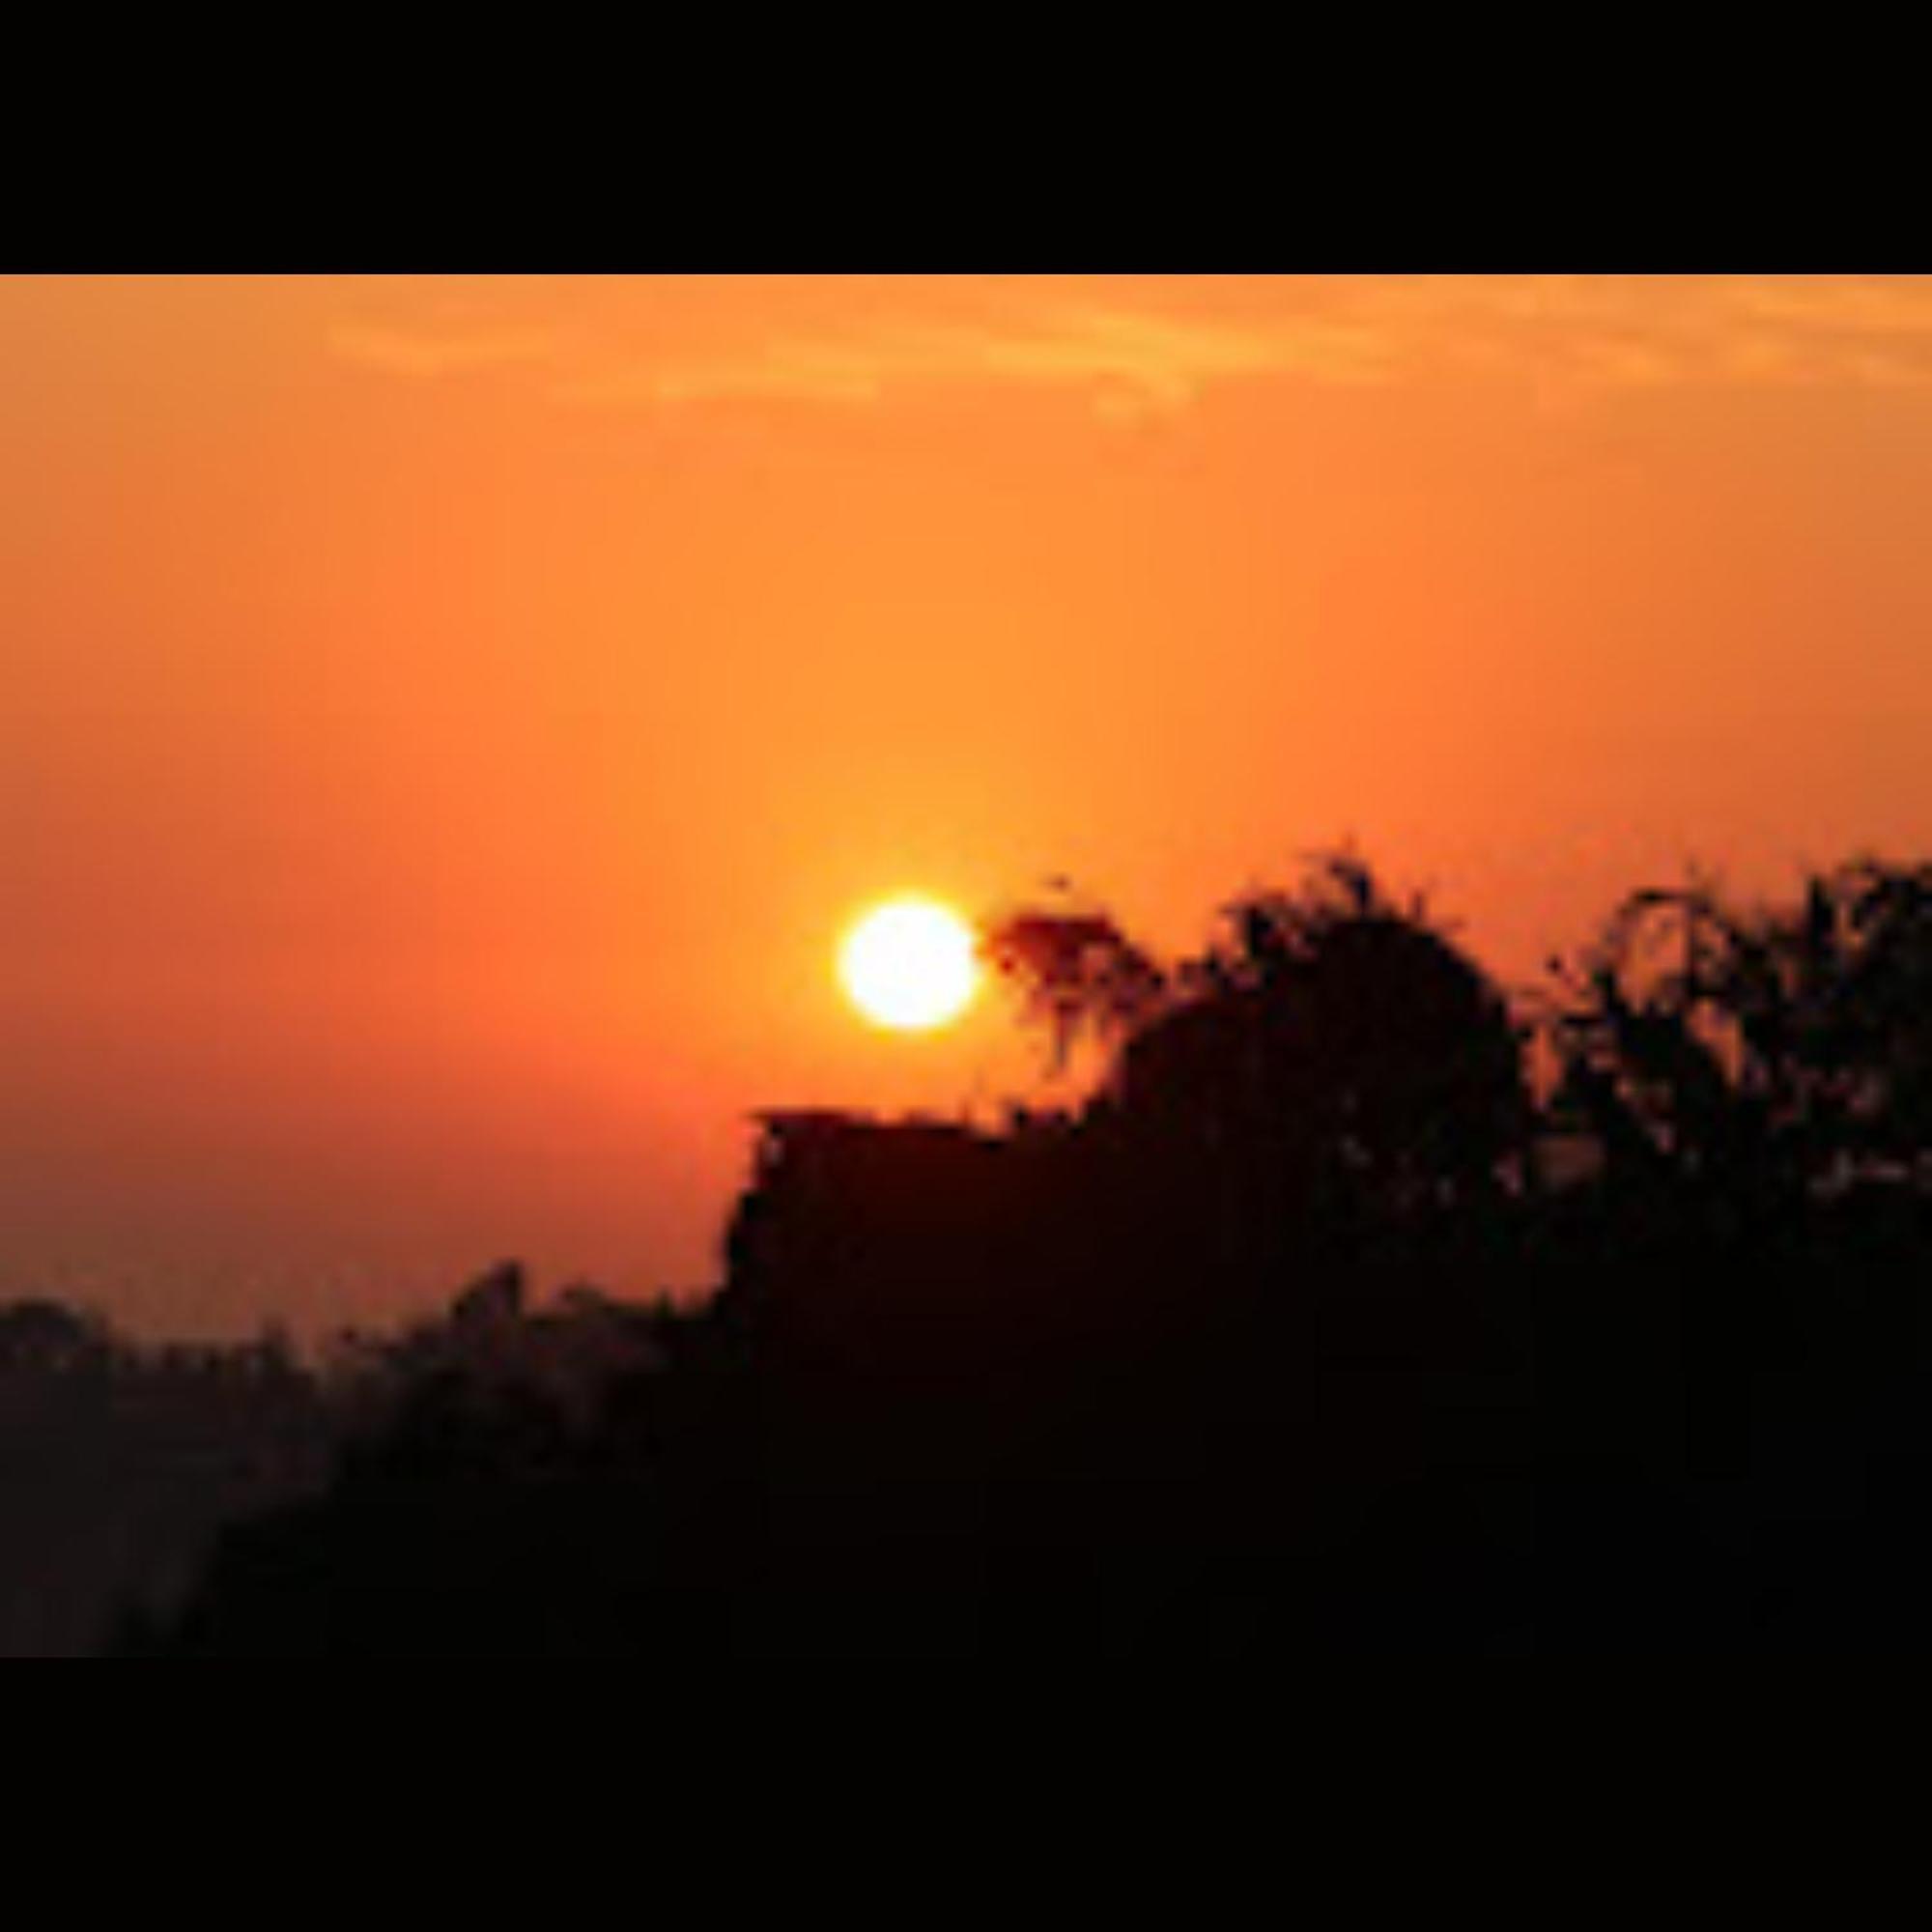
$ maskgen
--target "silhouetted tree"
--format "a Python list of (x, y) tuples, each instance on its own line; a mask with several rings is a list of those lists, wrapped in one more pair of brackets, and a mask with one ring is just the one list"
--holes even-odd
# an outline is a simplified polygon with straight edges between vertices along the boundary
[(1201, 955), (1162, 970), (1105, 915), (1022, 910), (993, 930), (991, 955), (1020, 989), (1028, 1015), (1046, 1020), (1060, 1051), (1083, 1027), (1115, 1042), (1106, 1092), (1134, 1122), (1161, 1125), (1225, 1158), (1257, 1163), (1296, 1191), (1343, 1183), (1410, 1205), (1492, 1182), (1522, 1151), (1531, 1120), (1518, 1028), (1500, 992), (1429, 922), (1421, 903), (1399, 908), (1361, 861), (1343, 853), (1320, 863), (1298, 892), (1252, 892), (1224, 908), (1221, 927)]
[(1103, 910), (1056, 903), (1023, 906), (992, 922), (983, 943), (984, 953), (997, 972), (1018, 990), (1026, 1017), (1046, 1030), (1054, 1071), (1063, 1070), (1076, 1042), (1085, 1034), (1106, 1047), (1144, 1023), (1158, 1007), (1167, 989), (1167, 975)]
[(1749, 913), (1724, 904), (1709, 888), (1640, 892), (1626, 900), (1566, 980), (1552, 1026), (1563, 1075), (1552, 1115), (1596, 1133), (1617, 1162), (1741, 1185), (1806, 1187), (1875, 1172), (1906, 1172), (1932, 1151), (1932, 867), (1893, 867), (1864, 859), (1809, 880), (1799, 908)]

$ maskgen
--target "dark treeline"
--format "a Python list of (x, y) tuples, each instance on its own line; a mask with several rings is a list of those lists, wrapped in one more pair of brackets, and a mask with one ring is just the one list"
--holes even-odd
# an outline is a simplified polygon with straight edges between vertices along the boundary
[(666, 1319), (655, 1309), (629, 1306), (576, 1286), (539, 1311), (525, 1307), (520, 1270), (505, 1265), (459, 1295), (446, 1313), (383, 1335), (345, 1330), (308, 1352), (272, 1328), (249, 1342), (146, 1345), (120, 1334), (100, 1317), (43, 1297), (0, 1304), (0, 1657), (94, 1652), (114, 1621), (117, 1643), (134, 1641), (176, 1610), (225, 1523), (327, 1490), (346, 1455), (384, 1435), (439, 1390), (462, 1389), (471, 1405), (526, 1389), (566, 1417), (584, 1419), (612, 1375), (663, 1359), (655, 1338)]
[(1932, 1626), (1932, 869), (1857, 863), (1813, 880), (1794, 906), (1747, 910), (1701, 888), (1635, 895), (1531, 998), (1509, 1000), (1418, 904), (1396, 904), (1361, 864), (1333, 859), (1292, 891), (1238, 900), (1197, 958), (1159, 963), (1097, 910), (1034, 906), (1003, 922), (988, 948), (1063, 1064), (1084, 1044), (1100, 1073), (1077, 1108), (1011, 1114), (999, 1131), (805, 1112), (765, 1116), (755, 1173), (732, 1214), (720, 1291), (688, 1312), (629, 1310), (588, 1295), (538, 1316), (503, 1271), (357, 1379), (360, 1407), (335, 1399), (327, 1470), (275, 1507), (240, 1513), (163, 1608), (125, 1608), (109, 1647), (137, 1654), (1134, 1651), (1903, 1649)]

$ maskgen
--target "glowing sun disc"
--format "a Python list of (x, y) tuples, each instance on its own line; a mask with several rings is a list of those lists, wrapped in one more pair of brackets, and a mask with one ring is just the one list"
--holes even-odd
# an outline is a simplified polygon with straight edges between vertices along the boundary
[(865, 1016), (879, 1026), (901, 1031), (924, 1031), (946, 1024), (963, 1011), (979, 987), (980, 971), (975, 935), (970, 924), (943, 903), (915, 895), (888, 900), (866, 915), (847, 934), (839, 951), (838, 974), (848, 997)]

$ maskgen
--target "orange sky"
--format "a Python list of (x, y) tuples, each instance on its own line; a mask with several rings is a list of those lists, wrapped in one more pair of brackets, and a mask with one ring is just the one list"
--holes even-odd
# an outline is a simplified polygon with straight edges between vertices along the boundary
[(1932, 852), (1932, 281), (562, 280), (0, 281), (0, 1294), (50, 1289), (151, 1332), (234, 1332), (279, 1311), (303, 1329), (427, 1306), (499, 1254), (632, 1292), (706, 1282), (756, 1105), (959, 1105), (1011, 1089), (1025, 1066), (998, 1011), (923, 1039), (867, 1033), (841, 1006), (830, 964), (841, 924), (869, 898), (908, 886), (979, 906), (1068, 872), (1161, 946), (1191, 944), (1217, 899), (1344, 836), (1439, 905), (1507, 976), (1580, 937), (1620, 890), (1699, 861), (1753, 891), (1857, 849)]

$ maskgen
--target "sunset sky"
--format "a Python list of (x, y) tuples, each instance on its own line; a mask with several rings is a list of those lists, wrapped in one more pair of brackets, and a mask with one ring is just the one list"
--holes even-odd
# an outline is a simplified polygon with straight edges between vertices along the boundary
[(1622, 889), (1703, 867), (1753, 894), (1855, 851), (1932, 855), (1932, 282), (1905, 280), (386, 279), (0, 281), (0, 1294), (57, 1293), (147, 1333), (238, 1333), (278, 1314), (305, 1332), (428, 1308), (499, 1256), (631, 1293), (706, 1285), (759, 1106), (965, 1107), (1021, 1089), (1032, 1065), (997, 1004), (918, 1036), (862, 1025), (833, 971), (839, 937), (868, 902), (907, 890), (979, 912), (1065, 873), (1159, 948), (1195, 944), (1218, 901), (1343, 838), (1434, 904), (1508, 981), (1583, 937)]

